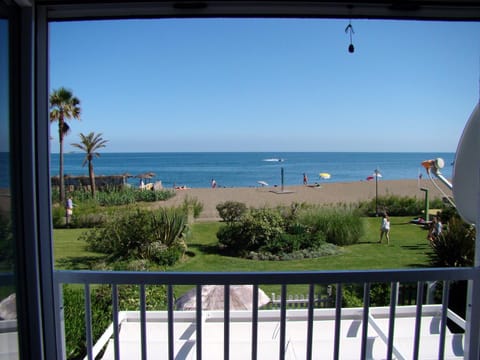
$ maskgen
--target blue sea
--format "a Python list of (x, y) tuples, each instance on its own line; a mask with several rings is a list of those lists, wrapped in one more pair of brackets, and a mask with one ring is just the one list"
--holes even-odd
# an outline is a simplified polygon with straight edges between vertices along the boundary
[[(100, 157), (94, 159), (94, 167), (96, 175), (110, 175), (127, 173), (134, 175), (152, 171), (155, 175), (152, 181), (161, 180), (164, 187), (183, 186), (198, 188), (209, 187), (213, 178), (220, 187), (252, 187), (259, 186), (258, 181), (264, 181), (272, 186), (281, 184), (281, 173), (283, 168), (285, 186), (303, 184), (303, 173), (307, 174), (309, 183), (336, 182), (351, 182), (364, 180), (373, 173), (375, 169), (379, 170), (384, 180), (403, 179), (416, 179), (421, 174), (425, 177), (425, 172), (421, 165), (421, 161), (439, 157), (444, 158), (446, 166), (441, 172), (449, 179), (452, 175), (454, 153), (395, 153), (321, 152), (213, 152), (169, 153), (102, 153)], [(85, 155), (81, 153), (65, 153), (64, 173), (71, 175), (88, 175), (87, 167), (81, 167)], [(0, 153), (0, 187), (7, 187), (9, 177), (6, 153)], [(51, 154), (51, 176), (58, 175), (58, 154)], [(332, 177), (327, 180), (321, 179), (319, 173), (329, 173)], [(130, 177), (129, 182), (133, 185), (138, 185), (139, 179)]]

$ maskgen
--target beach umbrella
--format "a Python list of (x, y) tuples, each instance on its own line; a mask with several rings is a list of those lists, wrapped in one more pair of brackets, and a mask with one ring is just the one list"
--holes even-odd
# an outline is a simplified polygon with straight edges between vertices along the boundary
[(155, 173), (151, 172), (145, 172), (147, 173), (143, 173), (136, 176), (136, 178), (145, 179), (150, 179), (154, 177), (155, 177)]
[(268, 186), (268, 183), (264, 181), (257, 181), (257, 183), (263, 186)]
[[(230, 308), (233, 310), (251, 310), (253, 306), (253, 285), (230, 285)], [(224, 285), (204, 285), (201, 290), (202, 302), (202, 310), (222, 310), (224, 306)], [(193, 288), (176, 300), (176, 309), (181, 310), (196, 310), (196, 288)], [(269, 303), (271, 299), (260, 289), (258, 289), (258, 306), (260, 307)]]
[(329, 179), (331, 178), (331, 174), (324, 172), (319, 174), (320, 178), (325, 179)]

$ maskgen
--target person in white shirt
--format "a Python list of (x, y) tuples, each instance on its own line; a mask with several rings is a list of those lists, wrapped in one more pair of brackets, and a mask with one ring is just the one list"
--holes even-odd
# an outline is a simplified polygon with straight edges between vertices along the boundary
[(389, 237), (390, 229), (390, 221), (387, 215), (385, 213), (382, 217), (382, 221), (380, 231), (380, 239), (379, 244), (380, 242), (381, 244), (384, 234), (387, 241), (387, 244), (389, 244), (390, 236)]
[(73, 201), (71, 197), (69, 196), (66, 201), (65, 205), (66, 215), (66, 225), (69, 226), (71, 219), (73, 215)]

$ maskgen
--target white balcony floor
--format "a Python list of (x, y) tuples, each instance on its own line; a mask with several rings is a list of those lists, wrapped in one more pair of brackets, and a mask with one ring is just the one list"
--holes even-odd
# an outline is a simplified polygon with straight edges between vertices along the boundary
[[(312, 359), (332, 359), (334, 354), (335, 309), (316, 309), (314, 314)], [(340, 331), (340, 359), (360, 359), (362, 332), (362, 307), (354, 309), (342, 309), (342, 315)], [(279, 359), (280, 315), (279, 310), (260, 310), (258, 314), (258, 359)], [(195, 311), (175, 311), (174, 316), (174, 359), (196, 359), (196, 328)], [(224, 359), (224, 334), (223, 311), (202, 311), (202, 359)], [(438, 359), (440, 338), (441, 305), (425, 305), (422, 310), (419, 359)], [(307, 346), (307, 309), (287, 310), (285, 353), (285, 359), (305, 359)], [(251, 359), (251, 348), (252, 328), (250, 311), (231, 311), (230, 316), (230, 359)], [(412, 359), (414, 344), (415, 306), (397, 307), (394, 332), (394, 359)], [(168, 321), (166, 312), (146, 312), (146, 329), (147, 359), (168, 359)], [(371, 319), (369, 325), (366, 355), (367, 359), (385, 359), (387, 354), (387, 343), (389, 320), (389, 308), (369, 308)], [(138, 312), (120, 312), (119, 317), (120, 330), (119, 338), (120, 359), (141, 359), (141, 326)], [(463, 334), (452, 334), (447, 328), (445, 346), (445, 359), (463, 359)], [(109, 338), (103, 360), (115, 359), (113, 341), (109, 334), (105, 334)]]

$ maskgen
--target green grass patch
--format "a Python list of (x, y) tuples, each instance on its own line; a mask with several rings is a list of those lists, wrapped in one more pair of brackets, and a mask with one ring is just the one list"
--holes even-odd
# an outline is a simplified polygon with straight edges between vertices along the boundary
[[(216, 232), (222, 224), (217, 222), (209, 223), (197, 223), (192, 226), (192, 231), (187, 243), (188, 247), (187, 254), (181, 262), (166, 271), (197, 272), (255, 272), (339, 270), (394, 269), (428, 267), (431, 249), (426, 238), (426, 231), (420, 227), (409, 223), (410, 217), (391, 217), (391, 237), (390, 244), (378, 244), (381, 218), (377, 218), (363, 218), (365, 233), (357, 244), (345, 246), (341, 255), (329, 256), (320, 258), (284, 261), (270, 261), (252, 260), (220, 255), (218, 254)], [(84, 229), (55, 229), (54, 233), (55, 255), (56, 267), (62, 269), (88, 269), (90, 265), (105, 255), (86, 251), (86, 244), (78, 239)], [(301, 293), (306, 294), (306, 287), (301, 285), (290, 285), (287, 290), (292, 293)], [(272, 292), (279, 293), (279, 286), (261, 286), (268, 294)], [(175, 294), (181, 294), (192, 286), (179, 286), (175, 288)]]
[(357, 244), (343, 247), (344, 253), (340, 255), (324, 257), (315, 259), (308, 259), (285, 261), (270, 261), (250, 260), (227, 256), (217, 255), (217, 240), (215, 235), (220, 225), (219, 223), (202, 223), (194, 224), (192, 228), (192, 235), (187, 243), (189, 252), (189, 256), (187, 260), (171, 268), (171, 271), (288, 271), (315, 270), (350, 270), (373, 269), (408, 268), (423, 267), (428, 266), (430, 247), (426, 238), (426, 231), (420, 227), (409, 223), (410, 217), (391, 218), (391, 240), (389, 246), (385, 242), (378, 244), (381, 218), (363, 218), (365, 229), (365, 234)]
[(88, 251), (86, 242), (79, 240), (80, 236), (86, 229), (54, 229), (54, 254), (55, 266), (57, 269), (80, 270), (87, 270), (91, 268), (91, 265), (97, 262), (105, 256), (105, 254), (96, 253)]
[[(203, 223), (193, 224), (192, 235), (188, 242), (189, 255), (186, 260), (169, 269), (169, 271), (186, 271), (205, 272), (216, 271), (227, 272), (231, 271), (240, 272), (297, 271), (387, 269), (428, 267), (431, 249), (426, 238), (426, 231), (420, 227), (409, 223), (411, 217), (397, 217), (391, 218), (391, 238), (389, 246), (385, 242), (378, 244), (381, 218), (363, 218), (365, 230), (365, 234), (356, 245), (345, 246), (343, 254), (313, 259), (308, 259), (284, 261), (272, 261), (250, 260), (227, 256), (217, 255), (217, 240), (215, 235), (220, 225), (219, 223)], [(290, 285), (287, 290), (294, 294), (307, 294), (307, 287), (302, 285)], [(268, 295), (272, 292), (279, 294), (280, 290), (279, 286), (262, 286)], [(189, 287), (178, 287), (183, 290)]]

